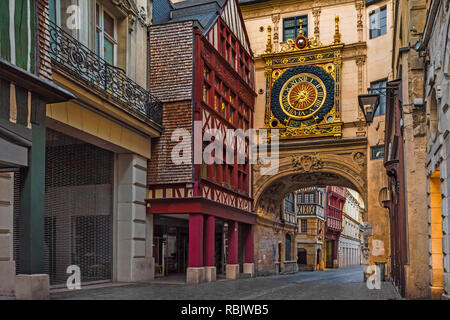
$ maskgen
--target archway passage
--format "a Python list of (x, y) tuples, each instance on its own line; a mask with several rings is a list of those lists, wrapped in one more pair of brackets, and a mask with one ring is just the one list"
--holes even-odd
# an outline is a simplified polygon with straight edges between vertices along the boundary
[[(326, 256), (331, 260), (329, 267), (337, 267), (339, 259), (338, 254), (338, 237), (330, 237), (328, 251), (326, 245), (325, 232), (335, 228), (335, 233), (339, 233), (342, 228), (342, 218), (343, 202), (336, 208), (331, 208), (337, 210), (335, 220), (341, 220), (340, 224), (336, 223), (328, 227), (325, 222), (325, 216), (316, 215), (315, 219), (289, 212), (286, 208), (288, 203), (284, 200), (289, 194), (310, 188), (314, 189), (314, 199), (321, 199), (320, 194), (325, 192), (327, 186), (336, 186), (338, 196), (345, 200), (345, 188), (353, 189), (359, 193), (363, 209), (367, 207), (367, 139), (353, 138), (352, 139), (326, 140), (311, 142), (283, 142), (279, 144), (279, 166), (269, 175), (261, 175), (261, 165), (254, 165), (254, 202), (257, 215), (257, 224), (255, 228), (255, 246), (254, 250), (256, 271), (259, 275), (276, 273), (294, 269), (313, 270), (322, 270), (325, 266)], [(288, 249), (284, 245), (287, 238), (292, 239), (289, 249), (293, 253), (280, 252), (279, 248)], [(291, 267), (285, 257), (296, 257), (295, 266)], [(327, 207), (327, 200), (324, 201), (323, 207)], [(306, 203), (307, 209), (310, 204)], [(289, 218), (293, 215), (294, 219)]]

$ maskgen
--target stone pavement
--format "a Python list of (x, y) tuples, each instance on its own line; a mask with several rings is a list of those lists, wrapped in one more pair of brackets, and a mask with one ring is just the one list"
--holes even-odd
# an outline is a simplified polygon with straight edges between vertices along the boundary
[(363, 266), (353, 266), (345, 268), (311, 272), (301, 272), (289, 275), (279, 275), (236, 280), (221, 280), (211, 283), (205, 283), (198, 285), (191, 285), (171, 283), (167, 284), (159, 282), (105, 286), (74, 291), (52, 292), (51, 299), (99, 300), (107, 299), (134, 300), (154, 300), (158, 299), (165, 300), (254, 300), (300, 300), (323, 299), (366, 300), (378, 300), (401, 299), (391, 282), (381, 282), (381, 290), (369, 290), (363, 280)]

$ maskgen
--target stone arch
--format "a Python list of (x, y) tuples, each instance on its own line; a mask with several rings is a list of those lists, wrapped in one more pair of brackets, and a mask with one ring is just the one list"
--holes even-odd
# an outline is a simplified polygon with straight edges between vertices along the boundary
[(347, 187), (359, 192), (363, 198), (367, 209), (367, 146), (364, 144), (349, 148), (344, 146), (339, 148), (335, 145), (330, 145), (328, 149), (324, 148), (321, 150), (301, 151), (291, 152), (280, 149), (280, 157), (278, 170), (273, 170), (273, 175), (261, 175), (261, 165), (254, 165), (254, 199), (255, 209), (258, 214), (262, 212), (276, 214), (280, 209), (281, 200), (289, 193), (304, 187), (314, 186), (323, 187), (330, 185), (334, 185)]

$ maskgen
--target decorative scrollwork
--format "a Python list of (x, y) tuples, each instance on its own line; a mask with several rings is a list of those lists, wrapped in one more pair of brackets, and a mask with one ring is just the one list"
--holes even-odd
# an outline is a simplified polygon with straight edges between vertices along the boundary
[(128, 112), (151, 120), (162, 126), (162, 102), (127, 76), (125, 71), (108, 63), (92, 51), (55, 24), (49, 21), (50, 41), (50, 56), (59, 66), (82, 81), (86, 82), (88, 86), (93, 87), (113, 99), (123, 107)]

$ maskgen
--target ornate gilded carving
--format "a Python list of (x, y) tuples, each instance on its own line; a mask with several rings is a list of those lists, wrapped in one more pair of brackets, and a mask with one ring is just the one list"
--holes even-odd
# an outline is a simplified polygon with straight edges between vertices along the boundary
[[(280, 139), (290, 139), (329, 136), (342, 137), (342, 123), (340, 113), (340, 84), (342, 60), (341, 52), (344, 46), (340, 41), (340, 36), (338, 22), (340, 18), (336, 17), (335, 36), (335, 43), (325, 46), (321, 45), (318, 39), (319, 32), (315, 32), (314, 38), (310, 39), (303, 38), (303, 28), (299, 28), (299, 35), (295, 41), (290, 39), (281, 44), (281, 52), (273, 52), (272, 40), (270, 30), (268, 34), (268, 39), (266, 47), (266, 53), (261, 56), (265, 61), (266, 91), (265, 128), (270, 129), (278, 129)], [(321, 103), (322, 97), (327, 97), (327, 102), (322, 105), (307, 104), (304, 108), (299, 103), (295, 104), (293, 93), (309, 85), (308, 83), (314, 84), (313, 75), (321, 78), (316, 81), (325, 84), (326, 90), (322, 92), (322, 86), (317, 88), (317, 103)], [(282, 87), (290, 78), (294, 87), (290, 86), (288, 101), (284, 96), (283, 105), (285, 110), (293, 111), (281, 114), (278, 109)], [(304, 76), (296, 78), (293, 74), (288, 80), (284, 76), (286, 72), (291, 73), (296, 70)], [(320, 8), (315, 8), (315, 15), (318, 19)], [(305, 71), (306, 68), (316, 68), (312, 71)], [(292, 108), (285, 104), (287, 100)], [(323, 80), (330, 78), (330, 82)]]
[(273, 48), (272, 45), (271, 31), (271, 27), (270, 24), (267, 28), (267, 40), (265, 53), (268, 54), (272, 53)]
[(334, 39), (334, 43), (337, 44), (341, 43), (341, 35), (339, 29), (339, 16), (336, 16), (335, 19), (335, 30)]

